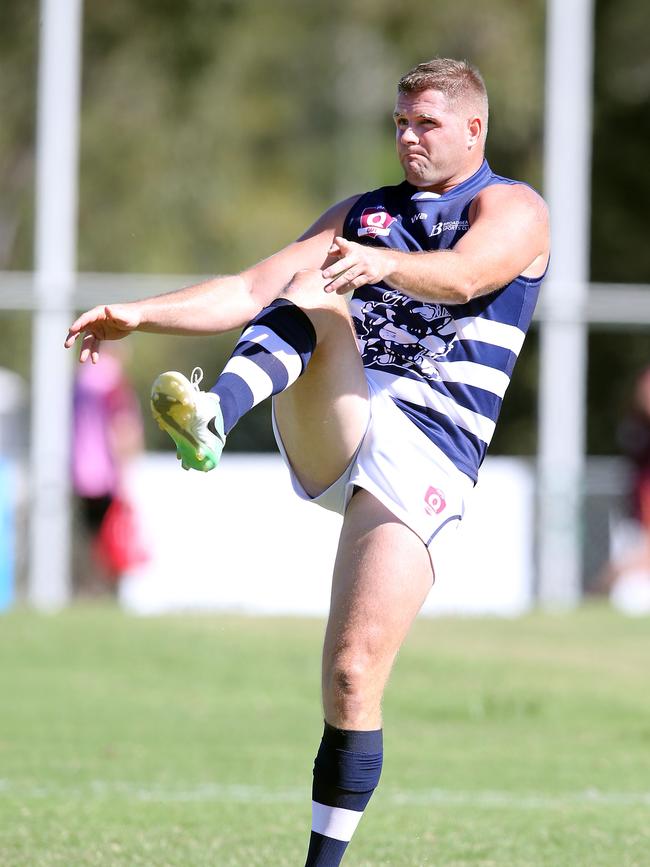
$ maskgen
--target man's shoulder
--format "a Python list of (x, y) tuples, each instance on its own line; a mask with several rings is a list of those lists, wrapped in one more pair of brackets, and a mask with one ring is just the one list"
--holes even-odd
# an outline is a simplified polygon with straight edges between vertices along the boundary
[(543, 198), (539, 192), (528, 182), (504, 176), (491, 172), (488, 183), (479, 193), (491, 196), (502, 196), (520, 199), (523, 201), (538, 202), (544, 202)]
[[(473, 201), (469, 214), (469, 221), (472, 228), (480, 223), (486, 227), (495, 227), (500, 235), (504, 233), (512, 238), (528, 239), (537, 249), (536, 257), (531, 264), (539, 264), (542, 271), (547, 267), (550, 239), (550, 219), (547, 205), (540, 194), (529, 185), (518, 181), (512, 181), (507, 184), (491, 184), (482, 189)], [(530, 273), (530, 267), (522, 272), (525, 276), (536, 276), (536, 272)]]
[(549, 212), (547, 206), (541, 194), (530, 185), (525, 182), (494, 175), (491, 183), (480, 190), (475, 197), (476, 204), (482, 208), (500, 208), (506, 206), (510, 208), (514, 207), (533, 211), (539, 215)]

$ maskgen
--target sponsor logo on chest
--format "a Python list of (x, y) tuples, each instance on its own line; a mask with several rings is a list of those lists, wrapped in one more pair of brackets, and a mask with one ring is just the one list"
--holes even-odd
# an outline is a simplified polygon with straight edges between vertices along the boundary
[(469, 230), (469, 224), (468, 220), (453, 220), (451, 221), (440, 221), (433, 225), (429, 233), (429, 237), (434, 237), (440, 235), (444, 232), (450, 231), (455, 232), (459, 231), (463, 232)]

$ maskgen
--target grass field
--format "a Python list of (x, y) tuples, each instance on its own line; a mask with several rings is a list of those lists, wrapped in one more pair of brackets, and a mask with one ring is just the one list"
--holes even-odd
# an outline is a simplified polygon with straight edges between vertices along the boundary
[[(173, 867), (302, 867), (310, 818), (310, 773), (321, 727), (318, 691), (319, 651), (323, 624), (318, 621), (217, 617), (129, 618), (108, 607), (83, 607), (50, 618), (19, 611), (0, 618), (0, 866), (5, 867), (81, 867), (87, 865)], [(385, 704), (385, 762), (382, 782), (347, 854), (346, 865), (549, 867), (648, 867), (650, 858), (650, 620), (626, 620), (599, 606), (565, 616), (532, 616), (517, 620), (419, 620), (398, 660)]]

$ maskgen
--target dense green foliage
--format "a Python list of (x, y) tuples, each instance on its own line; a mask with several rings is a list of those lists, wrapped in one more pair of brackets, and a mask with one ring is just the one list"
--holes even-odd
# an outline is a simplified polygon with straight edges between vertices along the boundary
[[(337, 0), (329, 4), (284, 0), (270, 4), (260, 0), (189, 0), (185, 2), (113, 0), (109, 3), (85, 3), (80, 181), (79, 270), (197, 274), (230, 272), (262, 257), (299, 234), (328, 204), (345, 195), (400, 178), (394, 155), (390, 119), (395, 80), (408, 67), (435, 54), (469, 57), (482, 69), (491, 95), (490, 161), (497, 170), (541, 186), (541, 149), (543, 133), (544, 0), (440, 3), (414, 0), (406, 7), (387, 0)], [(595, 280), (646, 281), (650, 272), (644, 206), (650, 192), (645, 156), (649, 83), (643, 37), (644, 6), (637, 0), (597, 0), (592, 275)], [(37, 0), (5, 0), (0, 8), (0, 93), (4, 110), (0, 134), (0, 269), (30, 269), (32, 261), (33, 154), (38, 18)], [(621, 407), (621, 386), (637, 368), (647, 334), (626, 339), (631, 355), (611, 359), (612, 334), (594, 338), (591, 373), (590, 450), (612, 451), (614, 420)], [(173, 343), (159, 338), (138, 340), (132, 369), (141, 393), (162, 367), (191, 368), (195, 362), (216, 373), (233, 339), (231, 335), (217, 340)], [(523, 355), (504, 409), (504, 420), (493, 446), (494, 452), (531, 453), (535, 446), (536, 351), (533, 340)], [(0, 362), (29, 375), (29, 357), (24, 325), (13, 315), (3, 317)], [(266, 410), (233, 437), (231, 448), (270, 443)]]
[[(309, 825), (311, 768), (322, 725), (318, 695), (321, 621), (219, 617), (129, 618), (113, 610), (82, 608), (49, 618), (18, 611), (2, 617), (0, 691), (4, 698), (0, 724), (0, 863), (5, 867), (152, 867), (296, 867), (304, 856)], [(344, 862), (352, 867), (493, 867), (644, 867), (650, 849), (649, 796), (650, 695), (647, 690), (648, 626), (596, 608), (561, 617), (536, 615), (518, 620), (420, 620), (398, 659), (385, 702), (385, 763), (382, 781)]]

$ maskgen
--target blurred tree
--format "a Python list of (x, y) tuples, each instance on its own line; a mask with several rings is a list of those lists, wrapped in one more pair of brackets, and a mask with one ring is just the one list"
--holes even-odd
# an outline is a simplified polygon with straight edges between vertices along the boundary
[[(11, 269), (29, 270), (32, 263), (33, 181), (35, 116), (35, 95), (37, 71), (38, 31), (37, 0), (13, 1), (0, 3), (0, 104), (2, 108), (2, 121), (0, 125), (0, 270)], [(8, 367), (28, 379), (30, 364), (30, 316), (24, 313), (4, 313), (0, 310), (0, 367)]]
[(27, 270), (31, 267), (33, 179), (35, 117), (35, 95), (37, 71), (38, 35), (37, 0), (11, 1), (0, 4), (0, 104), (2, 108), (2, 122), (0, 126), (0, 270), (10, 268)]
[[(647, 4), (636, 0), (599, 0), (596, 7), (596, 57), (594, 91), (594, 122), (592, 182), (591, 277), (593, 281), (650, 283), (650, 246), (647, 242), (649, 224), (647, 203), (650, 198), (650, 171), (648, 167), (648, 143), (650, 139), (650, 21)], [(631, 329), (627, 332), (600, 330), (590, 334), (588, 401), (588, 452), (596, 454), (610, 454), (618, 451), (616, 431), (638, 371), (650, 362), (650, 335), (647, 329)], [(611, 305), (616, 306), (616, 297), (612, 294)]]
[(539, 180), (539, 143), (541, 124), (543, 4), (498, 0), (487, 13), (464, 1), (443, 9), (424, 0), (411, 3), (408, 18), (385, 0), (305, 4), (292, 0), (271, 4), (258, 0), (241, 0), (237, 3), (190, 0), (182, 4), (117, 0), (110, 4), (89, 4), (85, 18), (84, 97), (81, 181), (80, 269), (95, 270), (158, 271), (197, 273), (234, 270), (278, 247), (297, 234), (337, 197), (400, 178), (399, 167), (393, 156), (391, 110), (397, 76), (416, 61), (437, 53), (469, 55), (484, 69), (491, 90), (495, 123), (490, 139), (491, 152), (502, 170)]
[(638, 0), (598, 0), (596, 20), (596, 57), (594, 92), (594, 122), (592, 187), (592, 279), (605, 282), (650, 282), (650, 246), (647, 242), (648, 226), (647, 203), (650, 198), (650, 172), (648, 168), (648, 144), (650, 137), (650, 20), (647, 4)]

